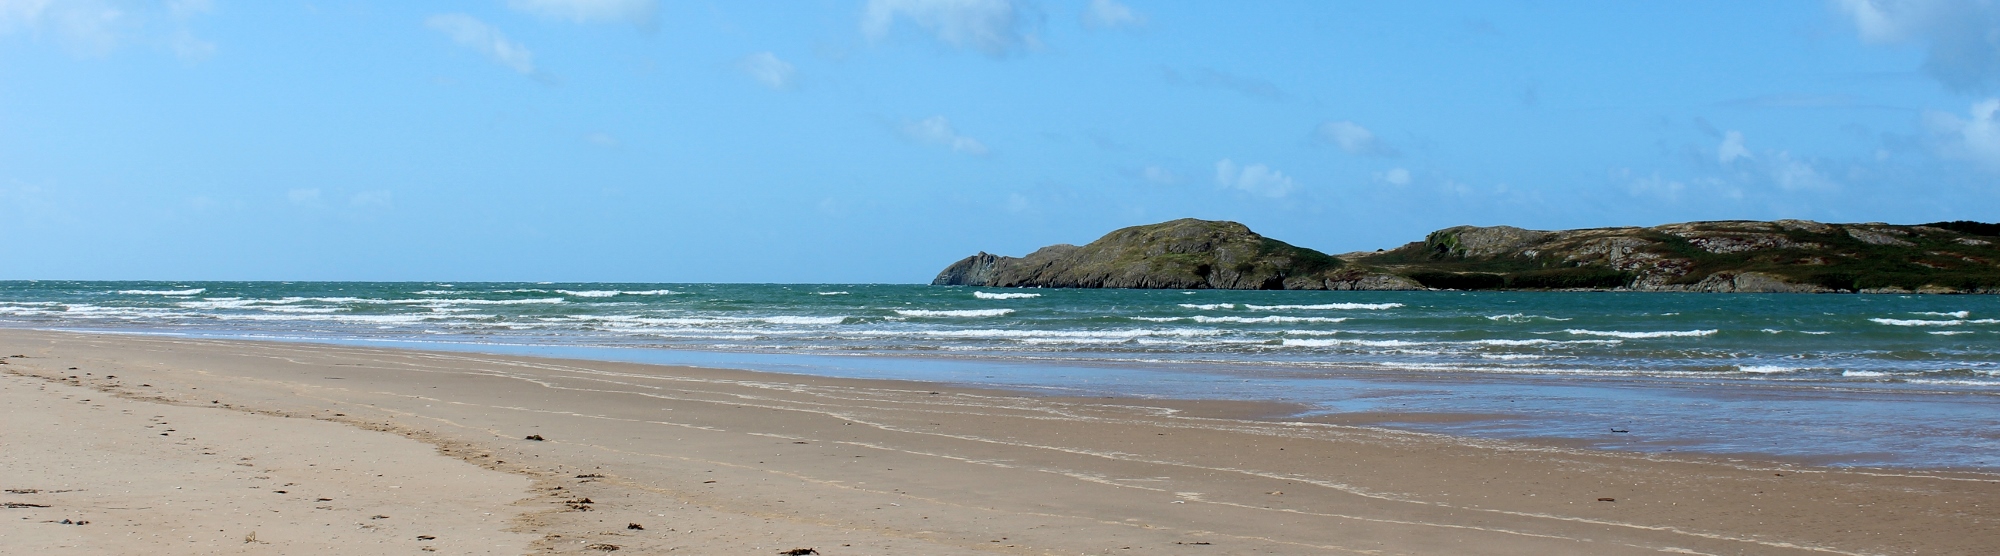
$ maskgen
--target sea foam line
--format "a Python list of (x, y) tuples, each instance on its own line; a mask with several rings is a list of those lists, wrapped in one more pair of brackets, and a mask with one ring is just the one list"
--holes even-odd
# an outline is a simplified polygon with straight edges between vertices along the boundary
[(895, 310), (899, 315), (913, 317), (991, 317), (1007, 315), (1013, 313), (1014, 309), (982, 309), (960, 310), (900, 310)]
[(1032, 298), (1039, 297), (1043, 294), (1035, 293), (996, 293), (980, 291), (975, 291), (973, 294), (975, 298), (982, 299), (996, 300), (1017, 299)]
[(1403, 303), (1331, 303), (1329, 304), (1299, 305), (1259, 305), (1245, 304), (1244, 308), (1252, 310), (1384, 310), (1405, 307)]
[(1670, 337), (1696, 337), (1707, 336), (1717, 333), (1717, 329), (1677, 331), (1626, 332), (1622, 331), (1600, 331), (1584, 329), (1568, 329), (1564, 332), (1577, 335), (1582, 335), (1636, 339)]
[(190, 296), (199, 294), (205, 292), (206, 288), (190, 288), (192, 289), (174, 290), (119, 290), (114, 293), (121, 295), (150, 295), (173, 296)]

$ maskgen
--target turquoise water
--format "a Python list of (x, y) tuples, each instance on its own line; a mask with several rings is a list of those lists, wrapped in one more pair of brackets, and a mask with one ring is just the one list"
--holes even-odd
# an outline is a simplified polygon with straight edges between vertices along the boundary
[(1483, 416), (1444, 423), (1389, 423), (1397, 427), (1480, 436), (1566, 439), (1604, 448), (1768, 454), (1840, 465), (2000, 468), (2000, 297), (1512, 292), (1313, 292), (999, 289), (897, 285), (209, 282), (37, 282), (0, 282), (0, 326), (371, 343), (723, 366), (823, 375), (918, 379), (1058, 392), (1290, 401), (1328, 413), (1416, 410)]

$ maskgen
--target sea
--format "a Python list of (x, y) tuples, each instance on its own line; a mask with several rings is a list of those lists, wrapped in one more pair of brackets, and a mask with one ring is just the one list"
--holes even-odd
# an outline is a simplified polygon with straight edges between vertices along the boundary
[(917, 380), (1056, 395), (1269, 401), (1302, 408), (1278, 419), (1327, 420), (1462, 437), (1519, 440), (1585, 448), (1784, 460), (1806, 465), (2000, 472), (2000, 296), (1625, 293), (1611, 292), (1367, 292), (1027, 289), (868, 284), (746, 284), (371, 282), (142, 282), (0, 281), (0, 327), (345, 344), (705, 366), (837, 377)]

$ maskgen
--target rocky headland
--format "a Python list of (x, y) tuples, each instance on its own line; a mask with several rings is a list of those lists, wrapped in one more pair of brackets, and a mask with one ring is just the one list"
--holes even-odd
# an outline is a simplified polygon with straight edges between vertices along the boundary
[(1802, 293), (2000, 293), (2000, 225), (1960, 221), (1921, 225), (1831, 224), (1800, 220), (1692, 222), (1657, 226), (1541, 231), (1504, 226), (1447, 228), (1397, 248), (1335, 256), (1264, 237), (1236, 222), (1184, 219), (1117, 230), (1084, 246), (1052, 245), (1020, 258), (980, 253), (948, 266), (932, 284), (1004, 287), (1349, 290), (1577, 290)]

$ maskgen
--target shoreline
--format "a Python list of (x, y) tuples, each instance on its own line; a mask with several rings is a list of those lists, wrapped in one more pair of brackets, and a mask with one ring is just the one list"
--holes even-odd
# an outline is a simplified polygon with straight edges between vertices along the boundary
[[(1055, 370), (1076, 371), (1151, 372), (1166, 369), (1195, 374), (1222, 373), (1241, 364), (1217, 361), (1072, 360), (894, 352), (872, 354), (694, 350), (632, 346), (547, 344), (411, 339), (349, 338), (108, 329), (0, 328), (67, 334), (96, 334), (196, 340), (259, 342), (328, 347), (401, 350), (691, 368), (837, 380), (880, 381), (895, 384), (953, 388), (990, 395), (1070, 400), (1127, 399), (1158, 405), (1194, 403), (1193, 407), (1240, 404), (1260, 410), (1216, 417), (1277, 422), (1312, 423), (1372, 428), (1477, 441), (1514, 442), (1548, 448), (1612, 452), (1667, 458), (1781, 462), (1787, 464), (1896, 473), (1906, 471), (2000, 476), (2000, 461), (1984, 465), (1854, 463), (1857, 457), (1899, 458), (1909, 454), (1839, 453), (1798, 453), (1750, 449), (1719, 450), (1702, 446), (1702, 439), (1682, 437), (1619, 438), (1622, 434), (1582, 436), (1556, 434), (1577, 426), (1546, 414), (1426, 409), (1335, 409), (1303, 401), (1236, 396), (1199, 397), (1134, 393), (1115, 380), (1094, 382), (1093, 387), (1061, 386), (1045, 380), (1013, 382), (974, 379), (970, 374)], [(1309, 367), (1332, 379), (1382, 391), (1432, 387), (1459, 396), (1471, 395), (1482, 387), (1567, 388), (1579, 385), (1612, 391), (1633, 387), (1624, 376), (1460, 375), (1354, 367)], [(1670, 379), (1644, 388), (1661, 392), (1717, 396), (1735, 401), (1813, 399), (1832, 394), (1922, 399), (1934, 396), (1997, 396), (1997, 392), (1884, 390), (1811, 383), (1795, 384), (1723, 377)], [(1462, 427), (1508, 421), (1527, 432), (1482, 434)], [(912, 378), (909, 374), (930, 375), (938, 367), (957, 368), (958, 377)], [(1280, 363), (1260, 363), (1275, 369), (1292, 368)]]
[[(581, 552), (577, 537), (660, 552), (680, 545), (710, 553), (790, 543), (829, 554), (1118, 552), (1125, 547), (1180, 551), (1203, 545), (1221, 553), (1335, 551), (1534, 553), (1538, 552), (1971, 553), (2000, 541), (1992, 526), (2000, 484), (1991, 475), (1922, 471), (1886, 473), (1751, 460), (1568, 450), (1517, 442), (1242, 418), (1260, 408), (1154, 400), (1058, 398), (911, 383), (636, 364), (339, 346), (3, 330), (0, 347), (32, 356), (0, 368), (14, 375), (60, 372), (69, 365), (122, 378), (81, 382), (134, 397), (154, 397), (423, 433), (464, 461), (485, 453), (511, 473), (533, 473), (596, 501), (590, 513), (561, 506), (553, 488), (525, 494), (556, 510), (540, 527), (542, 548)], [(654, 523), (702, 523), (704, 518), (764, 532), (733, 535), (689, 525), (656, 535)], [(644, 519), (647, 529), (623, 533), (602, 526)]]

